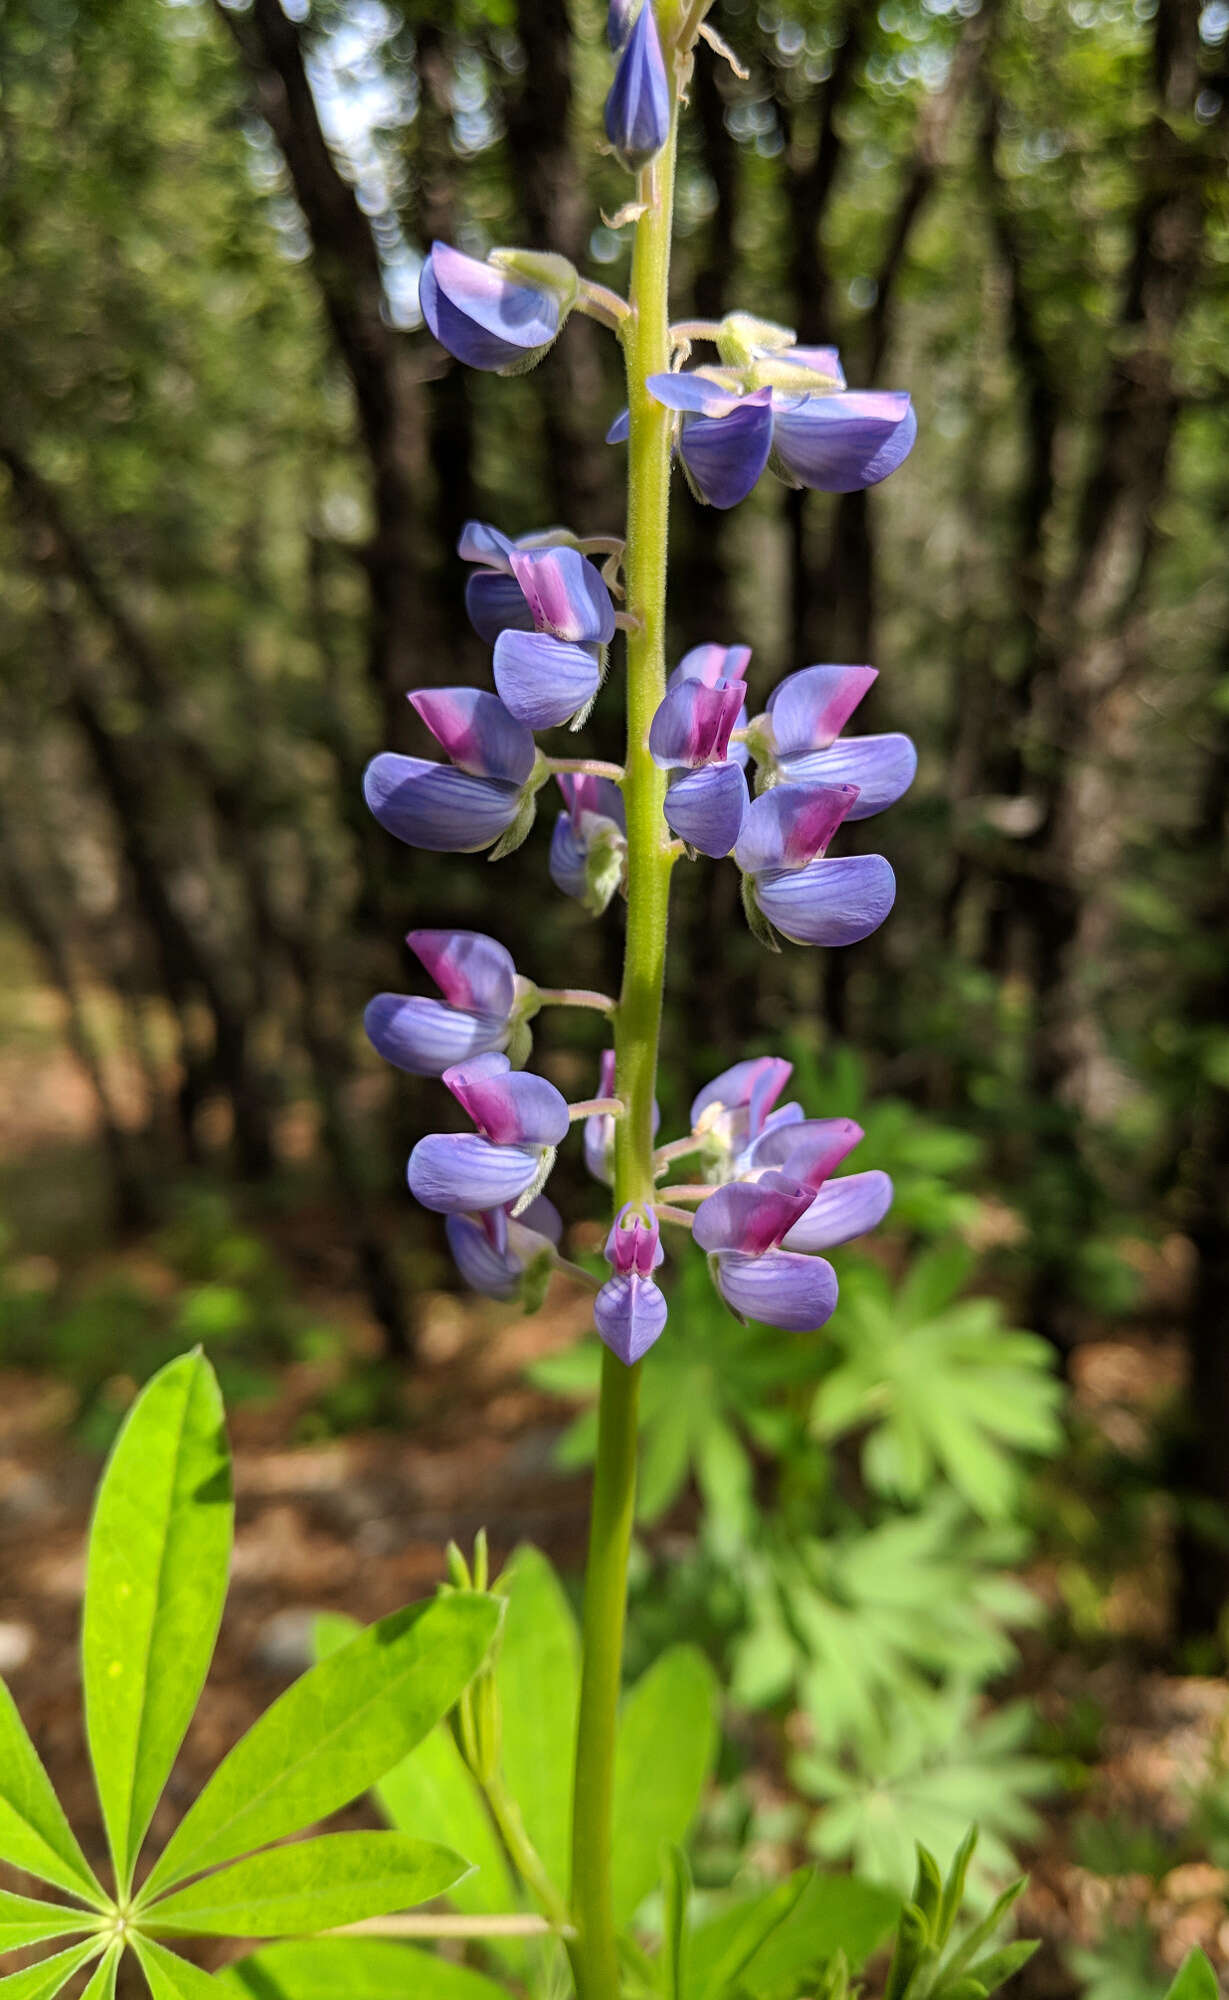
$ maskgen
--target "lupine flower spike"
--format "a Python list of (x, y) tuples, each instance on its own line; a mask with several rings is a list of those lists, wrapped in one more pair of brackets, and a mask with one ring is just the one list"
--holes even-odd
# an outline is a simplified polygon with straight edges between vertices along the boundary
[(630, 1202), (619, 1210), (606, 1242), (605, 1255), (614, 1273), (597, 1294), (594, 1307), (596, 1327), (605, 1345), (629, 1367), (642, 1359), (664, 1330), (667, 1317), (666, 1299), (651, 1275), (663, 1260), (658, 1220), (651, 1210)]

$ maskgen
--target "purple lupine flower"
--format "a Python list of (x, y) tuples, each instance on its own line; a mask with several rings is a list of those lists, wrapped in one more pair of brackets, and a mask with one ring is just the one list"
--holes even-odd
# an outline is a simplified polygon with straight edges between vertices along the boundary
[(437, 852), (475, 852), (506, 836), (510, 845), (527, 833), (533, 814), (533, 790), (529, 783), (538, 758), (531, 731), (513, 717), (495, 695), (467, 688), (416, 691), (409, 699), (422, 720), (453, 759), (452, 767), (389, 752), (376, 755), (363, 775), (364, 798), (382, 827), (409, 845)]
[(586, 774), (561, 774), (556, 778), (568, 808), (556, 821), (550, 847), (549, 872), (558, 889), (581, 902), (592, 915), (602, 914), (622, 881), (626, 855), (626, 815), (620, 787), (611, 780)]
[[(610, 1113), (594, 1113), (585, 1118), (583, 1126), (583, 1149), (586, 1166), (593, 1178), (608, 1186), (614, 1182), (615, 1116)], [(616, 1056), (613, 1048), (603, 1051), (600, 1062), (598, 1096), (604, 1098), (614, 1097), (616, 1087)], [(660, 1123), (660, 1108), (655, 1099), (652, 1110), (652, 1129), (655, 1136)]]
[(665, 1298), (651, 1274), (663, 1260), (658, 1220), (652, 1210), (631, 1201), (620, 1208), (605, 1244), (605, 1255), (615, 1274), (600, 1288), (594, 1303), (595, 1324), (602, 1341), (628, 1367), (639, 1361), (660, 1336), (666, 1324), (667, 1307)]
[(704, 1154), (709, 1177), (721, 1183), (732, 1176), (758, 1141), (781, 1124), (795, 1124), (803, 1120), (802, 1106), (793, 1103), (774, 1111), (774, 1107), (792, 1072), (793, 1064), (781, 1057), (759, 1057), (742, 1060), (713, 1078), (694, 1098), (689, 1115), (692, 1134), (704, 1138)]
[(512, 628), (527, 631), (535, 630), (533, 614), (513, 570), (511, 558), (517, 552), (572, 545), (576, 538), (566, 529), (548, 529), (512, 539), (487, 522), (471, 521), (464, 524), (458, 543), (458, 553), (461, 559), (476, 566), (465, 587), (465, 609), (477, 634), (493, 647), (502, 631)]
[(773, 782), (814, 782), (856, 785), (859, 794), (848, 814), (850, 821), (868, 818), (895, 803), (909, 787), (917, 770), (917, 752), (910, 738), (900, 732), (838, 740), (841, 731), (875, 679), (878, 671), (870, 666), (815, 665), (786, 677), (771, 695), (766, 713), (749, 724), (749, 740), (757, 760), (767, 768)]
[(646, 385), (659, 403), (680, 414), (678, 449), (697, 496), (718, 508), (730, 508), (751, 491), (767, 464), (787, 484), (832, 492), (858, 491), (881, 482), (902, 463), (914, 444), (917, 427), (910, 397), (902, 392), (795, 393), (766, 384), (745, 388), (736, 370), (702, 370), (653, 374)]
[(407, 1175), (411, 1191), (425, 1207), (444, 1214), (472, 1213), (524, 1202), (539, 1193), (570, 1123), (567, 1102), (545, 1078), (513, 1070), (506, 1054), (486, 1053), (444, 1071), (442, 1079), (476, 1125), (475, 1134), (430, 1134), (414, 1146)]
[(445, 1069), (480, 1053), (507, 1051), (533, 1002), (536, 988), (518, 977), (512, 957), (500, 943), (482, 934), (461, 930), (414, 930), (405, 940), (438, 986), (443, 999), (382, 992), (369, 1002), (363, 1022), (372, 1047), (388, 1062), (416, 1076), (441, 1076)]
[(507, 375), (525, 372), (541, 360), (556, 338), (577, 294), (578, 278), (566, 259), (521, 252), (497, 252), (485, 263), (440, 242), (434, 242), (420, 274), (420, 305), (430, 331), (455, 358), (470, 366)]
[(526, 1312), (537, 1310), (556, 1259), (555, 1252), (562, 1233), (562, 1221), (551, 1201), (540, 1195), (526, 1206), (518, 1219), (509, 1206), (476, 1213), (449, 1213), (445, 1223), (446, 1238), (462, 1278), (475, 1290), (502, 1301), (520, 1300)]
[(752, 924), (762, 917), (779, 933), (797, 943), (836, 946), (857, 942), (878, 928), (891, 910), (895, 897), (895, 877), (887, 860), (877, 854), (825, 859), (827, 844), (859, 796), (855, 785), (797, 785), (775, 787), (751, 802), (733, 855), (744, 874), (744, 895)]
[(781, 1247), (815, 1200), (814, 1190), (772, 1170), (755, 1182), (735, 1181), (717, 1188), (697, 1209), (693, 1229), (694, 1241), (709, 1254), (710, 1268), (721, 1296), (740, 1319), (750, 1319), (789, 1331), (813, 1331), (824, 1325), (836, 1306), (838, 1293), (836, 1274), (824, 1258)]
[(634, 173), (647, 164), (665, 145), (670, 129), (671, 104), (670, 87), (652, 0), (645, 0), (624, 42), (614, 81), (605, 105), (605, 129), (613, 149), (623, 165)]
[(494, 647), (494, 670), (497, 690), (511, 714), (533, 729), (583, 718), (601, 683), (603, 650), (614, 634), (615, 615), (610, 593), (597, 568), (574, 548), (554, 546), (534, 549), (510, 548), (508, 563), (530, 617), (532, 630), (512, 628), (500, 632)]
[(651, 723), (648, 748), (655, 764), (673, 773), (663, 809), (670, 828), (691, 847), (715, 859), (728, 854), (736, 842), (749, 801), (743, 766), (729, 757), (731, 733), (744, 707), (745, 691), (741, 679), (708, 681), (698, 675), (682, 677), (670, 686)]

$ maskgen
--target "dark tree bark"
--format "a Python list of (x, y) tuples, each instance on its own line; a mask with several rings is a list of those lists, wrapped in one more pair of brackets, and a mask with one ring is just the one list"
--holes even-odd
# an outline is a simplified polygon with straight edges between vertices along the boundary
[(255, 0), (245, 13), (214, 0), (215, 11), (231, 33), (253, 79), (258, 105), (284, 157), (312, 244), (313, 264), (328, 319), (354, 391), (360, 432), (370, 467), (375, 528), (365, 553), (371, 608), (367, 671), (381, 708), (384, 742), (397, 743), (404, 728), (404, 690), (423, 679), (422, 662), (431, 657), (433, 634), (419, 574), (416, 495), (425, 475), (425, 423), (420, 390), (406, 342), (386, 320), (380, 261), (371, 228), (324, 137), (307, 74), (299, 31), (276, 0)]

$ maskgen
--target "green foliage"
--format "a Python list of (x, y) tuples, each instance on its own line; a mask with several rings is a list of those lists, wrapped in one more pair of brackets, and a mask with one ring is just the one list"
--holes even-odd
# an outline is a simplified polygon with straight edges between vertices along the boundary
[(853, 1431), (864, 1432), (861, 1467), (870, 1488), (915, 1504), (942, 1475), (986, 1521), (1008, 1520), (1019, 1505), (1023, 1453), (1052, 1454), (1062, 1439), (1057, 1413), (1062, 1397), (1050, 1346), (1034, 1336), (1006, 1330), (998, 1302), (987, 1298), (961, 1299), (974, 1259), (960, 1248), (930, 1251), (918, 1260), (894, 1293), (882, 1271), (861, 1263), (846, 1274), (831, 1333), (843, 1356), (819, 1387), (811, 1412), (815, 1434), (827, 1442)]
[(109, 1894), (84, 1862), (6, 1690), (0, 1702), (0, 1858), (78, 1896), (85, 1910), (5, 1893), (0, 1897), (0, 1937), (7, 1948), (84, 1932), (87, 1938), (4, 1982), (16, 2000), (49, 2000), (81, 1965), (99, 1959), (88, 1989), (95, 2000), (108, 2000), (123, 1945), (136, 1949), (155, 2000), (195, 2000), (216, 1982), (156, 1944), (155, 1935), (268, 1935), (327, 1928), (434, 1898), (454, 1885), (470, 1865), (447, 1848), (401, 1832), (329, 1834), (272, 1847), (351, 1801), (428, 1736), (478, 1672), (499, 1628), (503, 1606), (482, 1593), (451, 1594), (395, 1614), (353, 1638), (294, 1683), (223, 1760), (135, 1894), (129, 1895), (133, 1869), (208, 1669), (225, 1591), (232, 1515), (230, 1465), (216, 1380), (199, 1349), (166, 1365), (135, 1403), (103, 1475), (91, 1530), (83, 1623), (83, 1666), (91, 1760), (112, 1846), (116, 1893)]
[(507, 2000), (506, 1990), (475, 1971), (405, 1945), (374, 1939), (318, 1939), (275, 1944), (239, 1961), (223, 1975), (220, 1985), (254, 2000), (412, 2000), (486, 2000)]
[(1189, 1954), (1166, 1995), (1164, 2000), (1219, 2000), (1219, 1990), (1215, 1971), (1204, 1953), (1197, 1949)]
[(657, 1880), (660, 1851), (684, 1840), (695, 1818), (716, 1758), (718, 1688), (712, 1669), (700, 1653), (685, 1645), (666, 1650), (627, 1694), (619, 1718), (615, 1760), (613, 1828), (613, 1898), (616, 1922), (627, 1925)]
[(225, 1599), (233, 1529), (233, 1501), (221, 1398), (215, 1379), (193, 1354), (163, 1368), (133, 1407), (111, 1457), (97, 1497), (90, 1538), (82, 1637), (85, 1708), (90, 1748), (120, 1893), (128, 1894), (135, 1860), (207, 1676)]
[(1033, 1956), (1037, 1944), (1025, 1941), (989, 1950), (991, 1942), (1025, 1887), (1023, 1879), (1014, 1883), (997, 1898), (987, 1914), (962, 1937), (955, 1936), (964, 1898), (966, 1876), (977, 1841), (977, 1832), (968, 1833), (959, 1845), (944, 1878), (932, 1854), (919, 1845), (912, 1899), (901, 1914), (883, 2000), (983, 2000), (1002, 1986)]

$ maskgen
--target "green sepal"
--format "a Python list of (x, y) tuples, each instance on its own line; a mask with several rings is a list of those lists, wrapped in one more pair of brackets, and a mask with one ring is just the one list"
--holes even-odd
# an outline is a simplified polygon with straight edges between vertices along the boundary
[(766, 350), (770, 353), (785, 353), (797, 343), (797, 333), (792, 329), (739, 310), (725, 315), (717, 329), (716, 344), (722, 362), (730, 368), (746, 368)]
[(557, 253), (532, 251), (518, 248), (496, 248), (488, 254), (487, 263), (555, 296), (560, 306), (562, 321), (574, 306), (579, 293), (579, 273), (567, 258)]
[(612, 821), (594, 831), (586, 857), (585, 888), (583, 907), (594, 916), (602, 915), (623, 883), (627, 849), (626, 836)]
[(516, 816), (511, 824), (496, 841), (488, 853), (487, 860), (494, 863), (513, 853), (523, 845), (534, 825), (537, 811), (536, 788), (526, 787), (519, 802)]
[(775, 953), (781, 952), (781, 944), (777, 932), (762, 910), (756, 898), (753, 877), (744, 873), (741, 877), (742, 903), (748, 926), (754, 938), (767, 949)]

